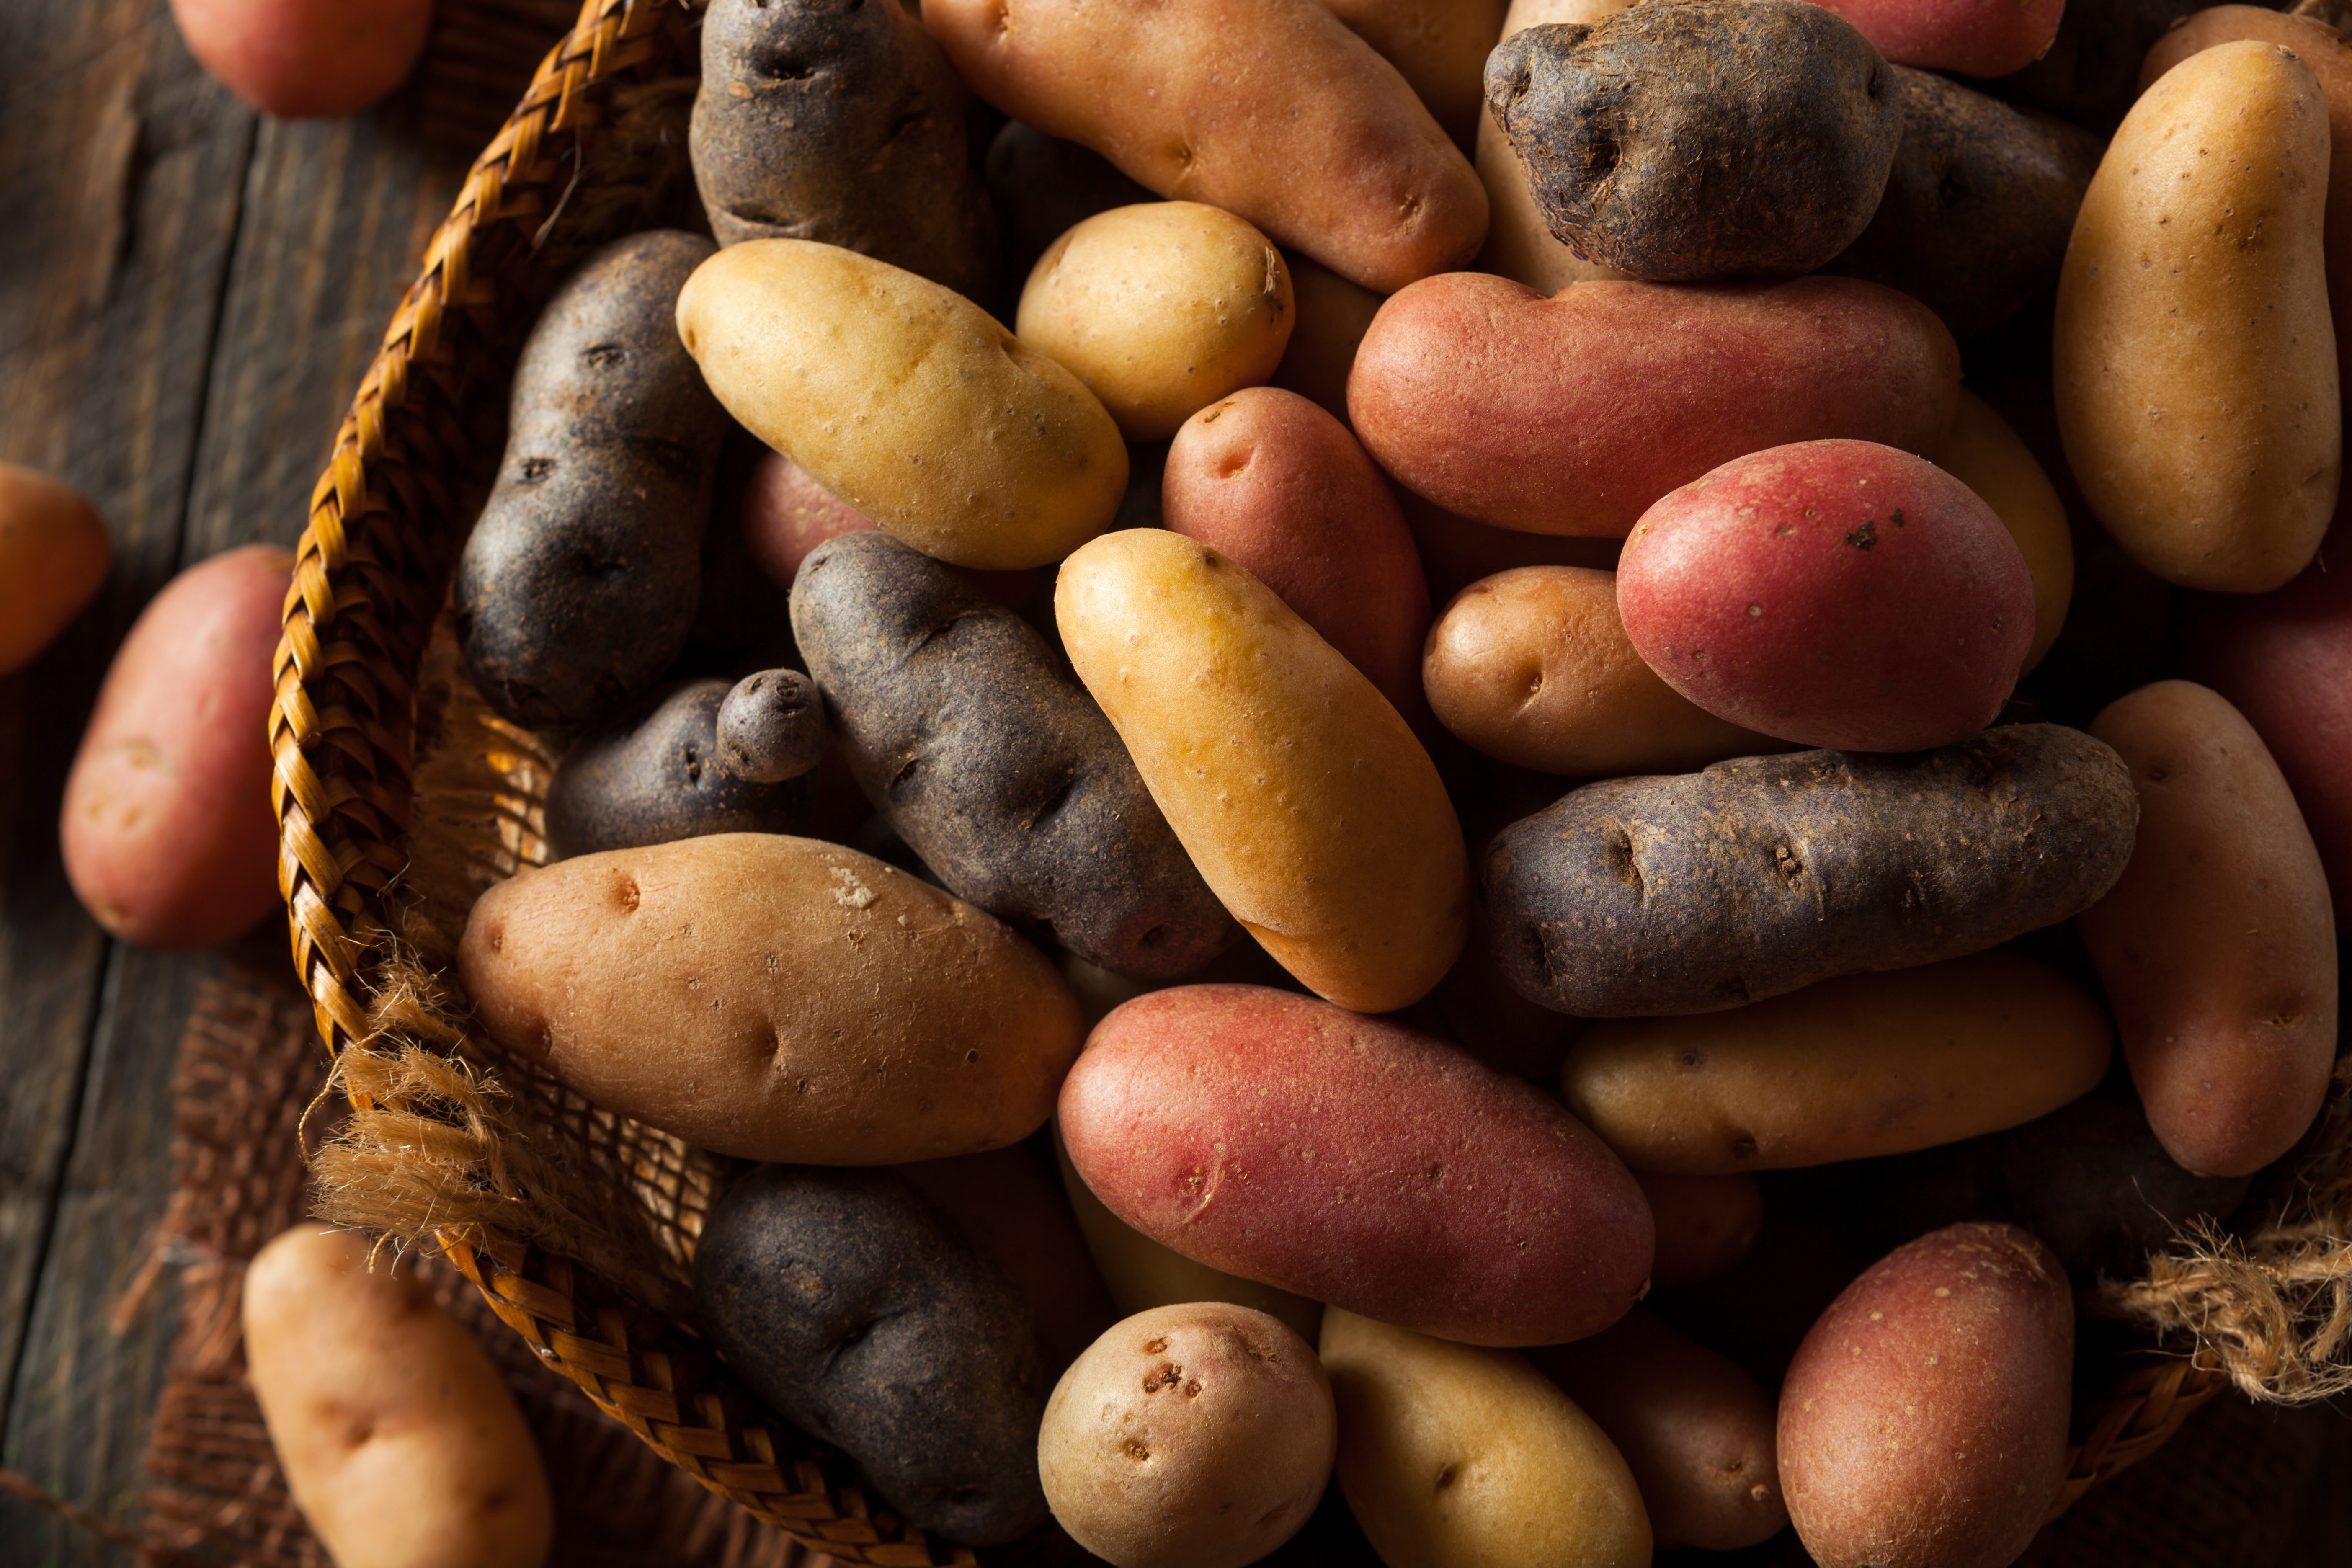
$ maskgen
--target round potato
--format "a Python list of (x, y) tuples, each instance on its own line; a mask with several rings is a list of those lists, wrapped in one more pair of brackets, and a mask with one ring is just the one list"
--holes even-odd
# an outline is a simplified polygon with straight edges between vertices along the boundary
[(2074, 574), (2071, 532), (2064, 506), (2055, 489), (2026, 444), (1990, 405), (1963, 387), (1955, 421), (1948, 436), (1923, 454), (1981, 499), (2006, 529), (2023, 557), (2032, 585), (2034, 632), (2020, 673), (2032, 670), (2045, 656), (2062, 630), (2073, 593)]
[(549, 1555), (553, 1531), (553, 1503), (537, 1447), (496, 1366), (474, 1337), (439, 1308), (412, 1273), (370, 1270), (370, 1243), (355, 1233), (303, 1224), (263, 1247), (246, 1272), (243, 1295), (244, 1348), (251, 1385), (294, 1500), (339, 1568), (537, 1568)]
[(1675, 1286), (1716, 1278), (1736, 1268), (1752, 1250), (1763, 1226), (1763, 1200), (1760, 1186), (1750, 1173), (1685, 1174), (1639, 1171), (1633, 1173), (1651, 1208), (1657, 1239), (1651, 1279), (1654, 1286)]
[(172, 14), (189, 51), (206, 70), (254, 110), (282, 120), (351, 115), (375, 104), (398, 88), (424, 54), (433, 16), (433, 0), (172, 0)]
[(1129, 441), (1168, 438), (1196, 412), (1236, 390), (1267, 381), (1281, 361), (1295, 321), (1291, 280), (1280, 252), (1249, 222), (1222, 209), (1187, 200), (1121, 206), (1083, 220), (1050, 246), (1032, 269), (1020, 300), (1015, 330), (1022, 341), (1067, 367), (1104, 405)]
[(1064, 1373), (1048, 1400), (1038, 1441), (1038, 1467), (1054, 1515), (1081, 1546), (1118, 1568), (1244, 1568), (1289, 1539), (1316, 1510), (1332, 1470), (1338, 1436), (1331, 1388), (1312, 1347), (1281, 1321), (1244, 1307), (1211, 1301), (1160, 1307), (1128, 1318), (1107, 1331)]
[(22, 668), (48, 646), (95, 595), (108, 573), (111, 549), (104, 522), (85, 497), (51, 477), (15, 464), (0, 463), (0, 678)]

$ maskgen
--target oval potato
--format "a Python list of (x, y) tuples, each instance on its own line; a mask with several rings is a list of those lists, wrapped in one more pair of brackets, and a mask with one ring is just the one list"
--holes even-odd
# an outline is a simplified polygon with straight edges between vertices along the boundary
[(2053, 485), (2022, 439), (1990, 405), (1963, 387), (1951, 431), (1923, 455), (1981, 498), (2006, 529), (2023, 557), (2032, 585), (2035, 628), (2021, 672), (2031, 671), (2045, 656), (2062, 630), (2073, 592), (2074, 574), (2072, 539), (2064, 506)]
[(171, 12), (189, 51), (204, 68), (254, 110), (282, 120), (351, 115), (373, 106), (396, 89), (424, 55), (433, 18), (433, 0), (172, 0)]
[(0, 463), (0, 678), (11, 674), (30, 662), (56, 638), (90, 600), (106, 578), (110, 558), (110, 545), (105, 524), (90, 503), (72, 488), (45, 474), (15, 464)]
[(1458, 145), (1469, 146), (1475, 128), (1483, 119), (1483, 66), (1502, 28), (1507, 0), (1324, 0), (1339, 19), (1396, 68), (1434, 120)]

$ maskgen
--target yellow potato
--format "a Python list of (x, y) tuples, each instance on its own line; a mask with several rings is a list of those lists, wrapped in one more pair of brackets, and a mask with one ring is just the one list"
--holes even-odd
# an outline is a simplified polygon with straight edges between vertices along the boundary
[(1484, 75), (1486, 57), (1498, 39), (1506, 8), (1505, 0), (1324, 0), (1339, 19), (1396, 68), (1441, 127), (1459, 144), (1469, 145), (1476, 124), (1484, 120)]
[(1428, 636), (1423, 658), (1423, 685), (1433, 710), (1447, 729), (1480, 752), (1521, 767), (1581, 777), (1690, 772), (1727, 758), (1788, 749), (1785, 744), (1708, 714), (1673, 689), (1636, 654), (1618, 616), (1614, 572), (1571, 566), (1528, 566), (1503, 572), (1472, 584), (1454, 598)]
[(0, 461), (0, 677), (26, 666), (58, 635), (97, 592), (110, 569), (110, 547), (105, 524), (90, 503), (69, 485), (33, 469)]
[(1017, 339), (973, 303), (914, 274), (839, 247), (793, 239), (757, 239), (722, 249), (697, 268), (678, 296), (678, 331), (714, 394), (741, 425), (811, 474), (821, 487), (884, 530), (929, 555), (975, 569), (1009, 570), (1051, 563), (1103, 530), (1116, 512), (1128, 483), (1127, 450), (1112, 417), (1070, 371)]
[(2132, 558), (2169, 583), (2207, 591), (2263, 592), (2281, 586), (2310, 562), (2337, 500), (2342, 437), (2335, 341), (2326, 302), (2322, 227), (2330, 160), (2326, 105), (2312, 71), (2287, 49), (2251, 40), (2218, 45), (2179, 64), (2141, 96), (2115, 136), (2084, 197), (2062, 272), (2053, 337), (2055, 395), (2067, 458), (2092, 510)]
[(1287, 258), (1292, 283), (1296, 320), (1286, 349), (1270, 384), (1308, 398), (1346, 425), (1349, 421), (1345, 391), (1357, 350), (1385, 297), (1358, 285), (1302, 255)]
[(1126, 743), (1149, 790), (1212, 889), (1267, 952), (1319, 996), (1358, 1012), (1384, 1013), (1416, 1002), (1443, 978), (1465, 942), (1470, 892), (1462, 830), (1436, 770), (1403, 720), (1376, 689), (1266, 587), (1218, 552), (1173, 532), (1132, 529), (1097, 539), (1066, 562), (1055, 584), (1055, 616), (1072, 666)]
[(1387, 1568), (1642, 1568), (1650, 1562), (1653, 1535), (1639, 1491), (1624, 1459), (1597, 1425), (1521, 1354), (1444, 1342), (1331, 1308), (1326, 1314), (1319, 1350), (1339, 1412), (1338, 1478), (1351, 1510)]
[(1597, 1021), (1571, 1047), (1561, 1079), (1566, 1103), (1633, 1168), (1685, 1175), (1790, 1168), (1907, 1152), (2001, 1130), (2041, 1117), (2096, 1086), (2111, 1057), (2112, 1033), (2106, 1016), (2080, 988), (2053, 970), (2014, 952), (1997, 949), (1944, 963), (1843, 977), (1743, 1007), (1704, 1015)]
[(369, 1243), (355, 1233), (303, 1224), (274, 1239), (255, 1257), (244, 1283), (243, 1324), (250, 1383), (295, 1502), (339, 1568), (535, 1568), (547, 1560), (552, 1535), (552, 1502), (540, 1455), (499, 1371), (471, 1334), (439, 1308), (412, 1274), (368, 1270)]
[(1265, 383), (1282, 359), (1295, 322), (1291, 281), (1281, 254), (1254, 226), (1230, 213), (1197, 203), (1175, 201), (1125, 205), (1089, 217), (1062, 235), (1039, 258), (1022, 294), (1015, 325), (1020, 340), (1069, 369), (1104, 405), (1129, 441), (1165, 440), (1198, 410), (1242, 388)]
[[(1475, 267), (1518, 281), (1549, 295), (1578, 281), (1631, 277), (1601, 263), (1582, 259), (1549, 232), (1534, 198), (1523, 163), (1514, 146), (1481, 106), (1475, 139), (1475, 167), (1489, 197), (1490, 219), (1486, 246)], [(1506, 38), (1530, 26), (1567, 23), (1596, 23), (1628, 7), (1632, 0), (1513, 0), (1499, 36)]]
[(2067, 517), (2059, 495), (2026, 445), (1991, 406), (1963, 387), (1954, 426), (1942, 441), (1923, 455), (1965, 484), (1990, 506), (2021, 549), (2032, 582), (2037, 628), (2021, 668), (2031, 670), (2049, 650), (2063, 627), (2074, 584), (2074, 559)]
[(579, 857), (500, 882), (477, 901), (459, 948), (458, 972), (480, 1023), (507, 1047), (541, 1064), (592, 1101), (718, 1152), (756, 1160), (847, 1165), (898, 1163), (1003, 1147), (1040, 1127), (1082, 1042), (1078, 1005), (1046, 959), (999, 921), (885, 863), (834, 843), (746, 832)]

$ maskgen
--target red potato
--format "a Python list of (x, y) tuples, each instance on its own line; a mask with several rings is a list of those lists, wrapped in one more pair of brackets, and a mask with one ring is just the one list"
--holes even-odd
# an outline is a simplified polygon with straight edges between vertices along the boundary
[(1989, 507), (1964, 485), (1924, 459), (1874, 443), (1837, 439), (1778, 447), (1730, 462), (1659, 501), (1636, 526), (1619, 562), (1618, 595), (1626, 632), (1646, 663), (1693, 703), (1734, 723), (1811, 746), (1878, 752), (1916, 752), (1960, 742), (1992, 721), (2013, 687), (2035, 632), (2034, 584), (2015, 541)]
[(1652, 1275), (1654, 1285), (1666, 1287), (1693, 1283), (1718, 1277), (1737, 1267), (1751, 1251), (1764, 1226), (1761, 1187), (1751, 1173), (1680, 1174), (1634, 1172), (1652, 1210), (1656, 1238)]
[(254, 110), (284, 119), (353, 114), (380, 101), (403, 82), (422, 56), (432, 17), (432, 0), (172, 0), (172, 11), (191, 53), (206, 70)]
[(1727, 461), (1770, 447), (1842, 437), (1921, 451), (1944, 437), (1958, 411), (1960, 364), (1951, 334), (1927, 307), (1889, 289), (1854, 279), (1814, 276), (1774, 283), (1658, 284), (1608, 280), (1573, 284), (1550, 299), (1507, 279), (1459, 272), (1402, 289), (1382, 307), (1359, 350), (1348, 393), (1357, 436), (1391, 478), (1432, 502), (1471, 521), (1535, 533), (1622, 538), (1652, 502)]
[(0, 463), (0, 678), (21, 668), (45, 649), (89, 601), (106, 578), (111, 550), (104, 523), (89, 502), (73, 489), (48, 476), (15, 464)]
[(1812, 0), (1848, 21), (1885, 59), (1896, 64), (1979, 78), (2006, 77), (2038, 59), (2052, 47), (2066, 0)]
[(1240, 391), (1192, 416), (1176, 434), (1169, 453), (1161, 490), (1166, 528), (1219, 551), (1267, 585), (1374, 685), (1418, 731), (1430, 729), (1421, 678), (1421, 651), (1431, 612), (1427, 585), (1412, 539), (1385, 479), (1344, 426), (1302, 395), (1263, 385)]
[[(789, 456), (772, 450), (761, 457), (744, 490), (740, 525), (753, 562), (778, 586), (791, 588), (803, 562), (821, 544), (842, 534), (875, 528), (875, 523), (824, 487)], [(994, 572), (955, 565), (952, 569), (971, 584), (1012, 608), (1023, 609), (1034, 595), (1044, 573), (1038, 568)]]
[(1129, 1226), (1199, 1262), (1414, 1331), (1476, 1345), (1512, 1346), (1564, 1342), (1600, 1331), (1633, 1305), (1650, 1271), (1654, 1234), (1639, 1185), (1596, 1137), (1533, 1086), (1496, 1074), (1444, 1042), (1391, 1020), (1360, 1016), (1305, 996), (1246, 986), (1206, 985), (1160, 991), (1119, 1006), (1097, 1027), (1059, 1097), (1060, 1129), (1072, 1163), (1091, 1190)]
[(123, 940), (162, 948), (199, 949), (228, 941), (278, 907), (278, 825), (268, 795), (272, 766), (266, 729), (273, 695), (271, 667), (294, 561), (289, 552), (255, 544), (226, 552), (185, 571), (165, 586), (134, 625), (110, 668), (67, 782), (59, 826), (65, 868), (78, 897), (104, 928)]
[(2037, 1238), (2012, 1225), (1959, 1224), (1925, 1236), (1891, 1253), (1843, 1289), (1803, 1341), (1781, 1386), (1777, 1447), (1788, 1509), (1801, 1542), (1821, 1568), (2005, 1568), (2023, 1552), (2040, 1527), (2063, 1476), (2070, 1415), (2074, 1331), (2073, 1298), (2063, 1268)]
[(2116, 886), (2076, 920), (2116, 1016), (2118, 1033), (2151, 1128), (2174, 1161), (2209, 1176), (2247, 1176), (2287, 1152), (2312, 1123), (2326, 1097), (2338, 1032), (2336, 930), (2321, 862), (2286, 783), (2252, 727), (2214, 690), (2173, 679), (2139, 689), (2106, 707), (2090, 728), (2128, 763), (2141, 808), (2134, 853)]

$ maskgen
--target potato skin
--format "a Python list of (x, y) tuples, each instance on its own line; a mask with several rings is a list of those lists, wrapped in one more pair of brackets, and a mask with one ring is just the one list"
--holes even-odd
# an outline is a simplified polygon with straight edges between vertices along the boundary
[(1779, 1459), (1790, 1513), (1804, 1547), (1822, 1568), (1999, 1568), (2019, 1557), (2040, 1527), (2063, 1474), (2070, 1414), (2074, 1331), (2073, 1297), (2058, 1263), (2031, 1234), (2010, 1225), (1958, 1224), (1897, 1248), (1845, 1289), (1803, 1342), (1782, 1385), (1778, 1425)]
[(1652, 1222), (1637, 1184), (1597, 1138), (1532, 1086), (1494, 1072), (1430, 1035), (1293, 994), (1248, 986), (1196, 985), (1153, 993), (1121, 1005), (1097, 1025), (1058, 1100), (1059, 1127), (1075, 1169), (1111, 1211), (1138, 1230), (1211, 1266), (1462, 1342), (1510, 1345), (1554, 1342), (1596, 1331), (1622, 1314), (1643, 1287), (1653, 1257)]
[(967, 142), (970, 96), (916, 14), (907, 8), (820, 0), (712, 0), (701, 21), (700, 82), (689, 126), (688, 147), (696, 181), (715, 236), (723, 247), (751, 238), (791, 237), (841, 246), (922, 276), (968, 298), (986, 300), (992, 290), (999, 262), (995, 216)]
[(1368, 681), (1263, 584), (1204, 545), (1160, 530), (1128, 530), (1094, 542), (1066, 562), (1055, 584), (1055, 619), (1072, 665), (1119, 733), (1145, 783), (1211, 889), (1265, 950), (1310, 989), (1342, 1006), (1379, 1013), (1412, 1005), (1437, 984), (1460, 951), (1466, 931), (1469, 873), (1459, 825), (1436, 770), (1402, 718)]
[(1055, 1518), (1080, 1545), (1119, 1568), (1244, 1568), (1289, 1539), (1316, 1510), (1332, 1469), (1338, 1436), (1331, 1389), (1312, 1347), (1284, 1322), (1263, 1312), (1219, 1301), (1159, 1307), (1126, 1319), (1107, 1331), (1063, 1374), (1048, 1400), (1038, 1442), (1038, 1468)]
[(718, 1153), (825, 1164), (879, 1164), (972, 1152), (1017, 1142), (1042, 1123), (1081, 1037), (1076, 1004), (1045, 959), (993, 918), (884, 863), (835, 844), (777, 836), (733, 833), (583, 857), (521, 873), (487, 891), (474, 907), (458, 954), (458, 974), (485, 1029), (602, 1107), (639, 1119)]
[(1236, 390), (1267, 381), (1283, 357), (1295, 321), (1291, 280), (1280, 252), (1254, 226), (1231, 213), (1188, 200), (1124, 205), (1084, 219), (1050, 245), (1033, 268), (1021, 297), (1015, 331), (1024, 342), (1066, 366), (1102, 401), (1129, 441), (1165, 440), (1198, 411)]
[(1714, 716), (1675, 691), (1643, 662), (1623, 630), (1614, 572), (1570, 566), (1533, 566), (1508, 570), (1473, 584), (1455, 596), (1427, 638), (1422, 676), (1431, 706), (1448, 731), (1481, 752), (1520, 767), (1583, 778), (1681, 772), (1730, 757), (1780, 749), (1780, 742)]
[(1652, 1211), (1656, 1239), (1652, 1275), (1653, 1286), (1668, 1287), (1708, 1279), (1730, 1271), (1753, 1249), (1764, 1222), (1761, 1189), (1751, 1173), (1683, 1175), (1636, 1170), (1633, 1173)]
[(1307, 398), (1344, 425), (1348, 422), (1347, 385), (1358, 348), (1385, 297), (1352, 282), (1301, 254), (1286, 258), (1292, 282), (1296, 320), (1284, 355), (1269, 384)]
[[(1488, 195), (1491, 213), (1487, 240), (1475, 269), (1507, 277), (1549, 296), (1570, 283), (1601, 278), (1623, 279), (1626, 273), (1581, 258), (1549, 231), (1530, 185), (1525, 164), (1492, 114), (1479, 113), (1474, 163)], [(1504, 40), (1529, 27), (1551, 24), (1595, 24), (1627, 8), (1624, 0), (1512, 0), (1499, 37)]]
[(2202, 1175), (2248, 1175), (2285, 1153), (2312, 1124), (2326, 1097), (2337, 1039), (2337, 948), (2326, 878), (2290, 789), (2251, 724), (2212, 689), (2172, 679), (2142, 688), (2107, 706), (2091, 726), (2128, 764), (2140, 804), (2137, 847), (2123, 877), (2105, 898), (2078, 916), (2078, 925), (2116, 1013), (2126, 1056), (2156, 1135), (2179, 1164)]
[(554, 1530), (551, 1496), (537, 1447), (499, 1370), (471, 1334), (439, 1308), (413, 1273), (369, 1269), (369, 1241), (357, 1234), (306, 1222), (264, 1246), (245, 1273), (242, 1305), (245, 1354), (253, 1390), (297, 1506), (340, 1568), (536, 1568), (547, 1560)]
[(1827, 6), (1853, 26), (1884, 58), (1897, 65), (1980, 78), (2001, 78), (2030, 65), (2050, 47), (2066, 6), (2066, 0), (2023, 0), (2018, 4), (1988, 6), (1976, 0), (1932, 0), (1924, 5), (1914, 0), (1830, 0)]
[(78, 899), (103, 928), (121, 940), (158, 948), (195, 949), (222, 944), (276, 910), (278, 826), (269, 795), (273, 767), (266, 732), (273, 696), (270, 663), (279, 638), (294, 563), (289, 552), (254, 544), (225, 552), (180, 573), (146, 607), (115, 655), (66, 780), (58, 827), (64, 868)]
[(2322, 229), (2329, 137), (2326, 100), (2308, 67), (2277, 45), (2242, 40), (2195, 54), (2148, 89), (2117, 132), (2084, 200), (2061, 278), (2053, 343), (2057, 409), (2068, 461), (2094, 513), (2134, 560), (2169, 583), (2215, 592), (2264, 592), (2283, 585), (2312, 560), (2337, 500), (2342, 434), (2335, 336), (2329, 325)]
[(1568, 1107), (1635, 1168), (1694, 1175), (1790, 1168), (1895, 1153), (1978, 1136), (2041, 1117), (2095, 1088), (2110, 1059), (2114, 1032), (2100, 1007), (2064, 976), (2015, 952), (1997, 949), (1938, 964), (1842, 977), (1735, 1010), (1681, 1017), (1605, 1020), (1591, 1026), (1570, 1049), (1561, 1081)]
[(971, 301), (912, 274), (835, 247), (793, 239), (764, 239), (732, 246), (706, 260), (677, 297), (677, 332), (721, 404), (753, 434), (793, 458), (824, 489), (880, 528), (926, 553), (963, 565), (1004, 571), (1055, 562), (1108, 525), (1127, 486), (1127, 451), (1111, 417), (1070, 372), (1021, 342)]
[(1532, 1000), (1582, 1017), (1637, 1016), (1713, 1011), (1775, 996), (1841, 974), (1915, 966), (1979, 951), (2077, 913), (2114, 886), (2130, 855), (2137, 808), (2126, 768), (2110, 747), (2078, 731), (2035, 723), (1993, 729), (1956, 746), (1904, 757), (1820, 751), (1723, 762), (1694, 774), (1590, 784), (1500, 834), (1484, 859), (1484, 894), (1497, 955), (1515, 987)]
[(1593, 24), (1556, 24), (1523, 29), (1501, 42), (1486, 63), (1486, 108), (1526, 166), (1531, 192), (1549, 228), (1577, 253), (1650, 281), (1698, 281), (1738, 276), (1792, 277), (1811, 271), (1845, 249), (1866, 227), (1886, 184), (1904, 119), (1886, 64), (1853, 28), (1824, 8), (1790, 0), (1676, 0), (1624, 10)]
[(1853, 279), (1812, 277), (1782, 282), (1681, 286), (1608, 281), (1577, 284), (1549, 300), (1507, 279), (1456, 273), (1413, 285), (1384, 304), (1360, 348), (1348, 395), (1358, 438), (1395, 480), (1469, 521), (1532, 532), (1622, 539), (1654, 501), (1727, 461), (1767, 447), (1815, 438), (1854, 438), (1918, 452), (1940, 439), (1952, 425), (1959, 384), (1958, 349), (1932, 310), (1895, 291)]
[(104, 521), (89, 500), (65, 483), (28, 468), (0, 461), (0, 678), (16, 672), (40, 654), (82, 610), (105, 581), (110, 560), (110, 544)]
[(2021, 551), (1992, 510), (1963, 484), (1919, 457), (1868, 442), (1829, 440), (1777, 447), (1736, 459), (1660, 500), (1638, 521), (1620, 559), (1616, 587), (1626, 636), (1646, 664), (1685, 697), (1719, 718), (1800, 744), (1876, 752), (1914, 752), (1960, 742), (1992, 721), (2010, 694), (2036, 630), (2032, 582)]
[(1338, 1479), (1366, 1535), (1388, 1568), (1471, 1568), (1479, 1564), (1546, 1564), (1549, 1568), (1647, 1568), (1653, 1546), (1649, 1523), (1633, 1474), (1601, 1429), (1521, 1355), (1438, 1340), (1334, 1308), (1327, 1312), (1319, 1347), (1340, 1416)]
[(724, 679), (703, 679), (661, 689), (593, 731), (567, 752), (550, 786), (546, 806), (546, 837), (555, 858), (640, 847), (718, 833), (784, 832), (804, 826), (814, 796), (814, 781), (804, 774), (778, 783), (758, 783), (729, 772), (723, 763), (716, 721), (731, 688)]
[(408, 77), (424, 53), (433, 17), (432, 0), (172, 0), (171, 10), (179, 32), (204, 69), (257, 111), (284, 120), (344, 115), (364, 110), (392, 93)]
[(1340, 20), (1397, 69), (1434, 120), (1457, 144), (1467, 147), (1483, 115), (1483, 73), (1486, 58), (1502, 32), (1507, 0), (1324, 0)]
[(1948, 434), (1923, 455), (1969, 489), (1989, 506), (2018, 546), (2032, 578), (2035, 630), (2021, 670), (2027, 673), (2041, 662), (2063, 629), (2075, 583), (2073, 545), (2065, 505), (2029, 447), (1991, 405), (1963, 387), (1957, 417)]
[(1155, 194), (1224, 208), (1364, 287), (1384, 293), (1467, 261), (1484, 238), (1488, 214), (1484, 192), (1471, 168), (1399, 75), (1318, 0), (1185, 0), (1171, 5), (1132, 0), (1074, 8), (1051, 0), (930, 0), (924, 17), (967, 83), (1013, 118), (1093, 149)]
[(721, 1357), (768, 1402), (812, 1436), (846, 1450), (884, 1501), (914, 1523), (973, 1546), (1013, 1541), (1043, 1521), (1046, 1508), (1035, 1469), (1035, 1441), (1045, 1394), (1033, 1317), (1013, 1286), (980, 1249), (896, 1172), (768, 1164), (736, 1180), (712, 1207), (695, 1251), (693, 1289), (701, 1322)]

